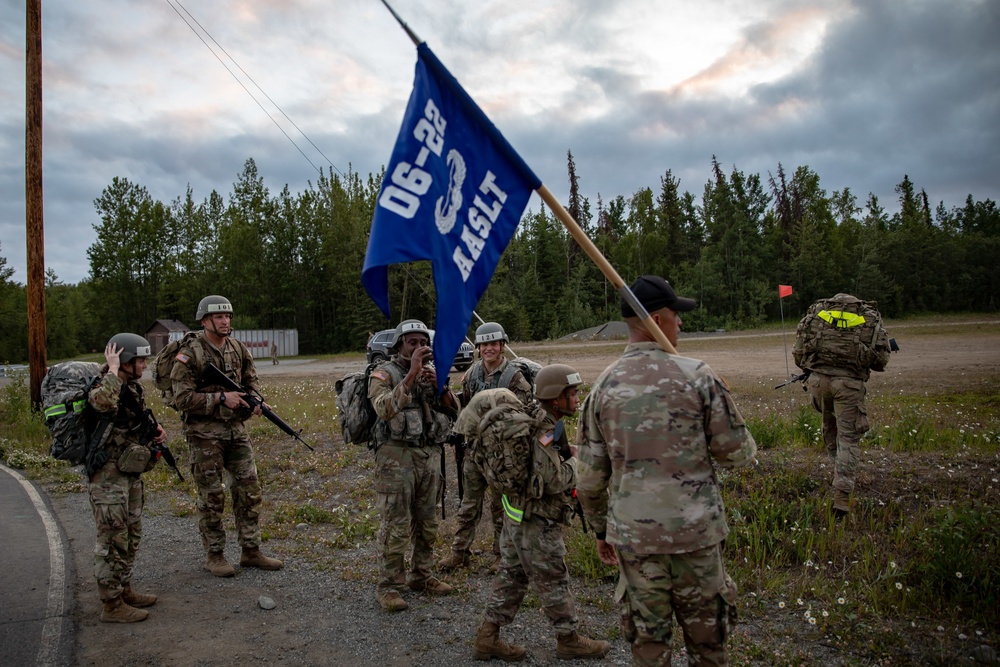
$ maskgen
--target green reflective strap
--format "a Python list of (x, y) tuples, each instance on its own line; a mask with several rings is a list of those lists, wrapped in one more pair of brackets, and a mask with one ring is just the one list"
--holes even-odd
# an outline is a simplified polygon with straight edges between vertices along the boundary
[(847, 312), (822, 310), (818, 313), (818, 317), (838, 328), (851, 328), (862, 325), (866, 322), (862, 315)]
[(512, 505), (505, 494), (502, 497), (502, 505), (506, 516), (516, 523), (521, 523), (523, 519), (523, 510), (518, 509)]
[(87, 403), (87, 399), (86, 398), (79, 400), (72, 403), (73, 410), (76, 414), (82, 412), (85, 408)]
[(59, 416), (66, 414), (67, 410), (65, 404), (59, 404), (46, 409), (44, 412), (46, 419)]

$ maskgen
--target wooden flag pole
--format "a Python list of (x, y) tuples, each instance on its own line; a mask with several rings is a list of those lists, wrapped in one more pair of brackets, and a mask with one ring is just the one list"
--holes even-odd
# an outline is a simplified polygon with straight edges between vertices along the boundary
[(546, 187), (543, 183), (536, 191), (542, 199), (550, 208), (576, 241), (642, 320), (648, 331), (660, 345), (663, 350), (671, 354), (677, 354), (676, 350), (662, 331), (650, 317), (644, 306), (638, 301), (630, 289), (624, 282), (615, 269), (608, 261), (571, 216)]

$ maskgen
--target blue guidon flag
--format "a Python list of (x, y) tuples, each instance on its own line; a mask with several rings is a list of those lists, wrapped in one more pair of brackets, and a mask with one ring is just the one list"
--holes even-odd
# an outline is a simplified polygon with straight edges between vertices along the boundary
[[(388, 265), (423, 260), (432, 262), (437, 301), (434, 359), (453, 360), (471, 322), (473, 310), (489, 284), (499, 260), (514, 233), (533, 190), (541, 186), (541, 182), (424, 42), (419, 45), (414, 85), (377, 202), (362, 274), (362, 285), (387, 318), (391, 318), (388, 291)], [(437, 365), (437, 383), (440, 391), (446, 385), (450, 364)]]

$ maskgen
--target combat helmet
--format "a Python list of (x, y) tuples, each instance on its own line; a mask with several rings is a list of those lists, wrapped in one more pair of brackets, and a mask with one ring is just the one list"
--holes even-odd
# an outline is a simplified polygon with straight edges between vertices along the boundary
[(575, 387), (582, 384), (582, 379), (579, 373), (569, 365), (563, 364), (553, 364), (541, 368), (535, 377), (535, 388), (534, 397), (541, 400), (556, 400), (568, 388)]
[(151, 346), (147, 339), (140, 335), (132, 333), (118, 333), (108, 341), (108, 345), (112, 344), (121, 349), (119, 359), (122, 364), (126, 364), (137, 358), (144, 358), (152, 356), (151, 350)]
[(411, 333), (423, 333), (430, 339), (430, 331), (422, 321), (414, 319), (410, 319), (400, 322), (395, 328), (395, 336), (391, 347), (396, 348), (402, 340), (404, 335)]
[(218, 313), (226, 313), (233, 314), (233, 308), (229, 300), (223, 296), (215, 295), (210, 295), (203, 298), (199, 303), (195, 319), (199, 322), (207, 315)]
[(509, 343), (509, 339), (501, 325), (495, 322), (486, 322), (477, 328), (475, 336), (475, 345), (501, 340), (505, 343)]

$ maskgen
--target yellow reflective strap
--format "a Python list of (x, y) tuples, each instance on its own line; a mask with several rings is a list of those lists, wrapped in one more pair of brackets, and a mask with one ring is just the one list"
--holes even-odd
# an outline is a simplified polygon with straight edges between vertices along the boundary
[(75, 413), (78, 413), (83, 411), (87, 403), (87, 399), (81, 399), (73, 402), (72, 406)]
[(510, 503), (505, 493), (502, 497), (502, 505), (506, 516), (516, 523), (521, 523), (523, 519), (523, 510), (519, 510)]
[(44, 412), (46, 419), (63, 415), (67, 412), (65, 404), (60, 404), (46, 409)]
[(847, 312), (837, 311), (830, 311), (822, 310), (817, 314), (821, 319), (838, 328), (852, 328), (864, 324), (866, 319), (861, 315)]

